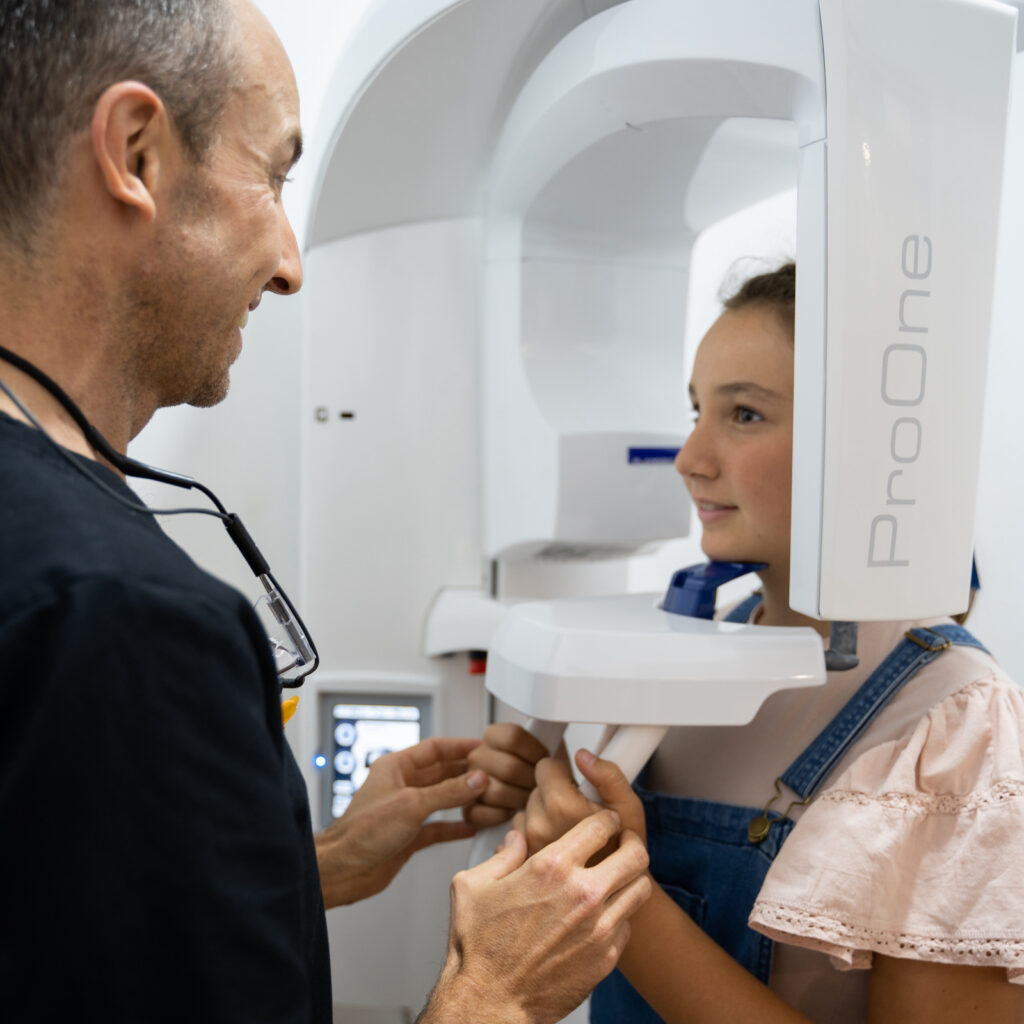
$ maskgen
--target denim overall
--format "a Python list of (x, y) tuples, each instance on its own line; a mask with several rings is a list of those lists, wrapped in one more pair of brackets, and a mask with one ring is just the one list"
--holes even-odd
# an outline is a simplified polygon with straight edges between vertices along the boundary
[[(714, 941), (764, 983), (769, 982), (774, 942), (748, 928), (747, 921), (770, 866), (795, 824), (791, 819), (774, 811), (766, 812), (772, 824), (762, 842), (754, 844), (747, 835), (752, 822), (766, 814), (764, 810), (654, 793), (643, 787), (643, 774), (635, 789), (644, 803), (652, 875), (672, 898)], [(907, 681), (952, 644), (985, 648), (966, 630), (955, 624), (910, 630), (819, 735), (783, 774), (780, 781), (797, 795), (797, 803), (812, 798), (853, 743)], [(591, 993), (591, 1024), (659, 1024), (661, 1020), (617, 969)], [(748, 621), (761, 596), (754, 594), (730, 613), (728, 621)]]

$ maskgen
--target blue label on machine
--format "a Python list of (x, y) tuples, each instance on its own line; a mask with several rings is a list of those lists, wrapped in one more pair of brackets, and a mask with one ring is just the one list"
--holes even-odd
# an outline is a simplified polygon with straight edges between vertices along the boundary
[(628, 452), (628, 460), (629, 464), (638, 463), (672, 463), (680, 449), (676, 447), (668, 448), (664, 447), (629, 447)]

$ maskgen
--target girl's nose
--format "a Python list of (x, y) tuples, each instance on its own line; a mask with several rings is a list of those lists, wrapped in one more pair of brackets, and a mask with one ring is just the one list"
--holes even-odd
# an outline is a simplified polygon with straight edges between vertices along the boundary
[(715, 464), (710, 444), (705, 431), (698, 420), (686, 441), (677, 454), (674, 461), (675, 468), (684, 481), (693, 476), (712, 477), (716, 474)]

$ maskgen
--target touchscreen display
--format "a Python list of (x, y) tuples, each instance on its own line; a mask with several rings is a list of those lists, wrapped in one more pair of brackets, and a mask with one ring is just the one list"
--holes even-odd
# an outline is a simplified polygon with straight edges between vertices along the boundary
[(418, 743), (421, 739), (422, 711), (419, 702), (406, 704), (370, 704), (337, 702), (331, 704), (331, 721), (332, 737), (328, 764), (324, 766), (332, 776), (330, 815), (335, 819), (342, 815), (376, 759), (389, 752), (400, 750)]

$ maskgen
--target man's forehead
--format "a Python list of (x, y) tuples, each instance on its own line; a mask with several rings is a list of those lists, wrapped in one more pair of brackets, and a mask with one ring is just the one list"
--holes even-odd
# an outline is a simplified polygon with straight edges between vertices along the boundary
[(262, 86), (283, 107), (294, 106), (297, 117), (298, 99), (297, 87), (292, 66), (282, 42), (266, 16), (248, 0), (234, 0), (236, 43), (241, 88)]
[(264, 146), (273, 147), (275, 158), (290, 164), (298, 159), (302, 151), (302, 136), (299, 118), (299, 100), (293, 69), (281, 42), (261, 12), (247, 4), (237, 26), (237, 79), (229, 105), (235, 109), (234, 117), (262, 136)]

